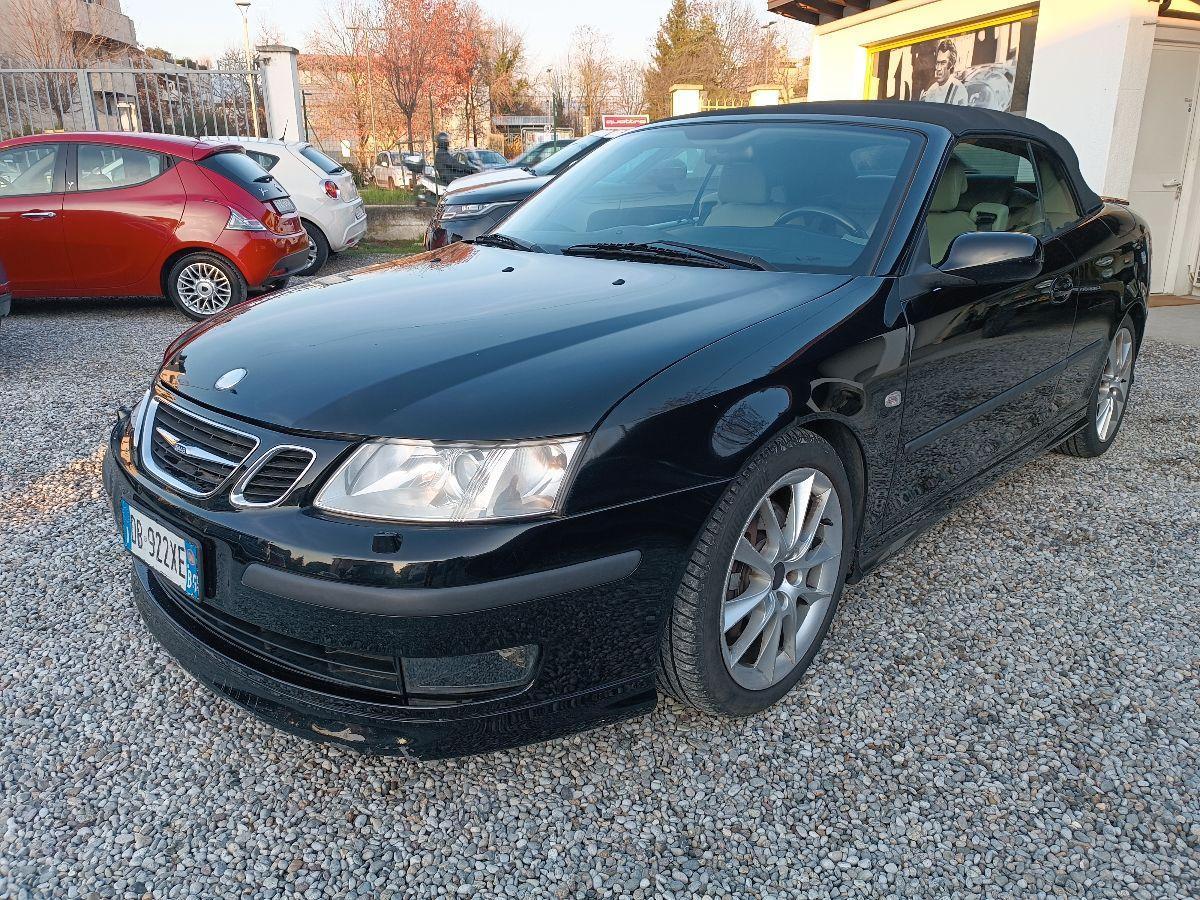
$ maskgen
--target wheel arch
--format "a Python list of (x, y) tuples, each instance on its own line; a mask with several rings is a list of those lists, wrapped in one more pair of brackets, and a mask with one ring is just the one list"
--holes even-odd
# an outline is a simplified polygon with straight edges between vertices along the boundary
[(159, 284), (162, 297), (169, 296), (167, 289), (167, 278), (173, 266), (181, 259), (193, 253), (206, 253), (220, 257), (241, 274), (243, 280), (249, 281), (246, 273), (240, 264), (228, 254), (215, 247), (208, 245), (190, 245), (176, 250), (166, 257), (159, 269)]
[(858, 552), (864, 523), (867, 495), (870, 488), (866, 464), (866, 454), (861, 440), (850, 425), (838, 419), (828, 417), (810, 416), (796, 419), (794, 424), (814, 433), (829, 443), (834, 449), (844, 466), (853, 496), (855, 516), (855, 530), (854, 539), (855, 557), (852, 562), (851, 575), (858, 566)]

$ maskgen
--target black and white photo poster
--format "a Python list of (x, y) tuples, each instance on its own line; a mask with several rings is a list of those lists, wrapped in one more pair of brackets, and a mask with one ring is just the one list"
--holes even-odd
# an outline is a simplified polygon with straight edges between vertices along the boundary
[(1018, 19), (964, 26), (962, 31), (919, 37), (901, 45), (892, 45), (872, 52), (868, 99), (893, 99), (968, 105), (1022, 114), (1026, 111), (1037, 19), (1032, 12)]

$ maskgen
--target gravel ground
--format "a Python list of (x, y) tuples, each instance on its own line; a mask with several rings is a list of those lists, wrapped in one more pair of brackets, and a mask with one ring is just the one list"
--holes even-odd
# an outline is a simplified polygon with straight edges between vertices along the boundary
[(817, 665), (793, 696), (763, 715), (736, 722), (715, 721), (667, 701), (647, 717), (542, 746), (439, 764), (365, 758), (279, 734), (200, 688), (150, 640), (133, 609), (124, 558), (99, 488), (101, 447), (114, 407), (137, 397), (182, 321), (159, 301), (23, 303), (0, 328), (0, 817), (0, 895), (57, 897), (408, 896), (1014, 896), (1194, 897), (1200, 884), (1200, 712), (1197, 708), (1200, 580), (1200, 470), (1194, 449), (1200, 432), (1200, 350), (1148, 342), (1125, 429), (1112, 453), (1095, 462), (1050, 455), (977, 497), (847, 596)]

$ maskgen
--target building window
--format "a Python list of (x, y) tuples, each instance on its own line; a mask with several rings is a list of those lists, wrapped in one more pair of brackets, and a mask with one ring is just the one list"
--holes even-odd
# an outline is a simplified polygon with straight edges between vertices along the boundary
[(962, 24), (870, 48), (866, 99), (915, 100), (974, 106), (1022, 114), (1026, 112), (1037, 22), (1036, 10), (1029, 9), (984, 21)]

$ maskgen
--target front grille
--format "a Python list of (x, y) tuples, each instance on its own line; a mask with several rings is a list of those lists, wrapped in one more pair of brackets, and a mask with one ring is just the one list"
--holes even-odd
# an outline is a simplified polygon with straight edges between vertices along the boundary
[(258, 444), (255, 438), (223, 427), (185, 412), (175, 406), (158, 403), (150, 424), (149, 457), (159, 475), (187, 492), (201, 496), (213, 493), (249, 456)]
[[(166, 612), (202, 642), (228, 654), (230, 648), (252, 655), (268, 663), (272, 675), (293, 684), (336, 694), (393, 703), (404, 698), (399, 657), (329, 647), (310, 641), (297, 639), (240, 619), (207, 603), (199, 603), (180, 594), (178, 590), (151, 573), (161, 604)], [(378, 696), (369, 697), (364, 691)]]
[(234, 494), (234, 502), (243, 505), (271, 505), (283, 499), (303, 476), (315, 458), (314, 451), (296, 447), (282, 447), (268, 453), (242, 485)]

